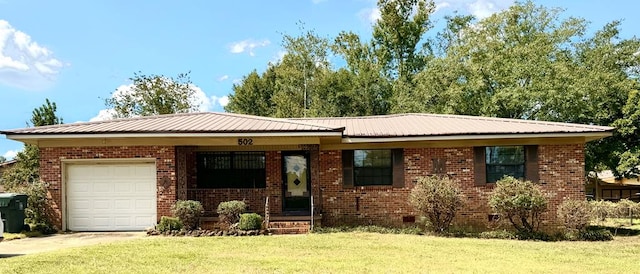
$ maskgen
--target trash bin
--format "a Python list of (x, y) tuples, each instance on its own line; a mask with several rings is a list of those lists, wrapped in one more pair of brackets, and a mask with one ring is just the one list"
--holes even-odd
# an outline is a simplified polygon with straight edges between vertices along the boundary
[(0, 193), (0, 210), (4, 224), (4, 232), (15, 233), (20, 233), (23, 229), (24, 225), (25, 213), (25, 209), (27, 206), (27, 195), (23, 194), (11, 193)]

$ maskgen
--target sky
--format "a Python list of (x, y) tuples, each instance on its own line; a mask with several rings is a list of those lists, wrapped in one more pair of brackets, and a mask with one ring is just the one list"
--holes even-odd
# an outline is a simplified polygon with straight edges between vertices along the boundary
[[(370, 38), (372, 25), (379, 16), (375, 0), (259, 0), (211, 1), (205, 0), (177, 1), (157, 0), (153, 1), (103, 0), (84, 1), (78, 0), (0, 0), (0, 130), (26, 127), (34, 108), (41, 106), (47, 98), (57, 104), (58, 114), (67, 123), (104, 119), (108, 112), (103, 101), (118, 89), (120, 93), (131, 84), (130, 78), (137, 72), (174, 77), (181, 73), (189, 72), (197, 93), (201, 111), (224, 111), (232, 86), (253, 70), (264, 71), (268, 63), (279, 60), (284, 53), (281, 44), (283, 34), (300, 35), (300, 25), (330, 39), (342, 31), (352, 31), (364, 38)], [(636, 16), (640, 7), (640, 1), (632, 0), (603, 1), (597, 0), (570, 0), (566, 1), (536, 0), (535, 4), (566, 9), (562, 16), (581, 17), (590, 22), (589, 32), (594, 32), (612, 20), (622, 20), (621, 38), (640, 36), (640, 19)], [(443, 16), (456, 12), (483, 18), (514, 5), (512, 0), (438, 0), (433, 18), (435, 26), (433, 34), (442, 28)], [(10, 159), (23, 147), (22, 143), (0, 137), (0, 156)]]

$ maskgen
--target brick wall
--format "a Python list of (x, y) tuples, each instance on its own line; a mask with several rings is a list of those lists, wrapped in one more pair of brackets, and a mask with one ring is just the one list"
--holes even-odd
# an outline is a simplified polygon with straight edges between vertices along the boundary
[[(196, 150), (185, 147), (177, 147), (178, 154), (177, 159), (182, 159), (185, 161), (184, 170), (178, 169), (178, 181), (181, 181), (180, 177), (183, 176), (186, 183), (186, 191), (188, 199), (200, 201), (205, 209), (207, 215), (214, 215), (218, 205), (221, 202), (233, 200), (243, 200), (248, 204), (248, 211), (264, 214), (265, 206), (266, 197), (269, 197), (270, 214), (274, 215), (278, 215), (282, 213), (282, 159), (282, 151), (265, 151), (266, 165), (266, 187), (254, 189), (248, 188), (235, 188), (203, 189), (197, 187)], [(320, 187), (318, 183), (320, 170), (318, 161), (319, 153), (317, 149), (310, 152), (312, 192), (314, 195), (314, 200), (319, 202), (319, 191)], [(320, 203), (316, 202), (316, 209), (322, 207)], [(178, 162), (178, 167), (183, 166)]]
[(179, 148), (178, 151), (187, 155), (184, 157), (186, 170), (183, 172), (179, 170), (178, 174), (184, 174), (186, 177), (188, 199), (200, 201), (205, 209), (207, 215), (213, 215), (216, 211), (218, 204), (221, 202), (233, 200), (244, 200), (247, 204), (250, 212), (264, 213), (266, 197), (269, 196), (269, 204), (271, 214), (281, 214), (281, 199), (282, 195), (281, 186), (281, 152), (277, 151), (269, 151), (265, 152), (266, 164), (266, 187), (253, 189), (251, 188), (233, 188), (203, 189), (197, 187), (196, 153), (195, 150), (183, 150)]
[[(360, 224), (402, 225), (404, 217), (417, 215), (408, 203), (408, 196), (418, 177), (433, 174), (432, 158), (444, 159), (447, 174), (461, 182), (467, 205), (459, 212), (455, 222), (461, 225), (479, 226), (484, 227), (488, 224), (488, 214), (491, 213), (487, 204), (489, 195), (495, 184), (475, 186), (474, 175), (473, 147), (459, 147), (457, 148), (410, 148), (404, 150), (405, 174), (405, 185), (402, 189), (385, 186), (343, 188), (342, 183), (341, 151), (320, 151), (320, 186), (323, 192), (322, 196), (324, 224), (335, 225), (347, 223)], [(538, 149), (539, 174), (543, 189), (550, 193), (549, 211), (544, 216), (546, 223), (553, 222), (557, 206), (566, 198), (584, 199), (584, 156), (582, 143), (569, 145), (541, 145)]]
[[(158, 218), (163, 215), (169, 215), (170, 207), (176, 199), (176, 185), (175, 156), (174, 147), (170, 146), (124, 146), (122, 147), (67, 147), (45, 148), (40, 148), (40, 172), (41, 180), (49, 184), (48, 188), (50, 203), (50, 211), (54, 224), (60, 229), (62, 225), (62, 161), (66, 159), (93, 159), (128, 158), (156, 158), (157, 182), (157, 210)], [(164, 184), (168, 181), (164, 178), (168, 178), (169, 185)]]

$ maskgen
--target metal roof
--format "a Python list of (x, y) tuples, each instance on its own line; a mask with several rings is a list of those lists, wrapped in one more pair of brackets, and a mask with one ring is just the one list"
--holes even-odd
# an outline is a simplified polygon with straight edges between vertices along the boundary
[(245, 133), (268, 132), (342, 132), (344, 128), (321, 125), (315, 125), (310, 122), (297, 121), (277, 118), (272, 118), (228, 113), (207, 112), (191, 113), (151, 116), (123, 119), (119, 119), (91, 122), (76, 123), (46, 126), (0, 131), (0, 133), (9, 134), (88, 134), (111, 133)]
[(402, 114), (375, 116), (323, 118), (300, 118), (294, 119), (272, 118), (228, 113), (202, 112), (194, 113), (163, 115), (80, 123), (76, 123), (37, 127), (0, 131), (0, 133), (7, 135), (50, 135), (105, 134), (129, 134), (142, 133), (165, 134), (204, 133), (281, 133), (286, 134), (303, 132), (311, 134), (325, 132), (323, 133), (341, 134), (345, 137), (363, 138), (410, 137), (434, 136), (477, 135), (562, 134), (606, 134), (612, 132), (613, 128), (601, 126), (525, 120), (453, 115), (425, 114)]
[(512, 119), (471, 116), (414, 113), (402, 114), (375, 116), (328, 118), (313, 118), (289, 119), (293, 120), (334, 127), (345, 127), (344, 136), (353, 137), (406, 137), (429, 136), (470, 135), (513, 134), (538, 134), (561, 133), (601, 133), (613, 131), (612, 127), (565, 123)]

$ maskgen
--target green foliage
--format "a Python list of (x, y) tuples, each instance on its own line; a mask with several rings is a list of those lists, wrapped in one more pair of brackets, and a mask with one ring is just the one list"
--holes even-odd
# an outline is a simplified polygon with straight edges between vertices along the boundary
[(609, 230), (605, 229), (600, 229), (592, 230), (590, 229), (579, 233), (579, 237), (578, 238), (579, 240), (590, 241), (611, 241), (614, 239), (612, 234)]
[(431, 28), (429, 17), (435, 10), (435, 5), (433, 1), (417, 0), (378, 0), (377, 4), (380, 11), (380, 19), (373, 25), (373, 42), (377, 56), (381, 61), (385, 68), (386, 74), (395, 79), (400, 79), (403, 81), (410, 81), (413, 75), (422, 70), (425, 66), (427, 58), (420, 49), (418, 44), (423, 39), (423, 35)]
[(219, 216), (219, 221), (223, 224), (229, 226), (234, 224), (238, 222), (240, 218), (240, 214), (244, 213), (248, 207), (244, 201), (233, 200), (231, 201), (221, 202), (217, 208), (217, 212)]
[(589, 204), (590, 202), (591, 213), (594, 219), (598, 220), (600, 222), (605, 221), (606, 218), (613, 217), (615, 216), (615, 210), (616, 206), (614, 202), (601, 200), (599, 201), (590, 201)]
[(565, 200), (558, 206), (557, 213), (558, 220), (562, 221), (563, 225), (567, 231), (583, 231), (589, 226), (592, 215), (590, 205), (586, 200)]
[(42, 182), (32, 182), (34, 183), (20, 184), (8, 188), (7, 191), (12, 192), (19, 193), (27, 195), (27, 206), (25, 209), (25, 223), (33, 224), (35, 229), (36, 229), (44, 234), (51, 234), (56, 232), (56, 230), (50, 221), (48, 213), (47, 184)]
[(334, 233), (355, 232), (368, 233), (391, 234), (401, 234), (418, 235), (422, 235), (423, 233), (422, 229), (415, 227), (406, 227), (402, 228), (388, 227), (370, 225), (366, 226), (347, 226), (329, 227), (325, 227), (315, 226), (312, 233), (317, 233), (321, 234), (328, 233)]
[(199, 201), (187, 200), (178, 200), (171, 208), (172, 213), (175, 217), (179, 218), (184, 225), (185, 229), (190, 230), (197, 229), (199, 225), (200, 218), (204, 212), (204, 209), (202, 205)]
[(640, 218), (640, 203), (637, 203), (627, 199), (622, 199), (616, 203), (615, 204), (614, 212), (614, 216), (620, 218)]
[(459, 183), (447, 177), (430, 176), (418, 178), (416, 186), (412, 190), (409, 196), (409, 202), (415, 209), (428, 218), (432, 229), (436, 232), (442, 232), (448, 229), (457, 211), (462, 207), (464, 198)]
[(156, 228), (160, 232), (165, 232), (175, 230), (180, 230), (183, 228), (183, 224), (181, 220), (177, 217), (174, 217), (162, 216), (160, 221)]
[(56, 103), (51, 101), (47, 98), (44, 104), (37, 108), (32, 111), (31, 125), (36, 126), (34, 127), (41, 126), (61, 124), (63, 123), (63, 119), (56, 115), (57, 107)]
[(240, 215), (240, 217), (238, 227), (241, 230), (256, 230), (261, 229), (263, 220), (261, 216), (259, 214), (253, 213), (244, 213)]
[(2, 179), (0, 180), (7, 190), (11, 190), (22, 185), (26, 185), (38, 182), (39, 180), (39, 150), (37, 146), (25, 144), (23, 150), (17, 153), (15, 158), (17, 161), (13, 166), (5, 171), (2, 175)]
[(515, 232), (504, 230), (494, 230), (492, 231), (488, 231), (482, 232), (479, 234), (479, 238), (486, 239), (516, 239), (518, 238)]
[(111, 98), (105, 99), (105, 105), (115, 111), (114, 118), (121, 118), (179, 113), (184, 113), (196, 111), (200, 107), (198, 103), (194, 101), (195, 90), (190, 79), (189, 72), (178, 74), (176, 78), (159, 75), (145, 75), (138, 71), (130, 80), (134, 83), (130, 90), (126, 91), (119, 90), (113, 91)]
[(547, 197), (539, 185), (535, 184), (530, 181), (525, 181), (519, 180), (510, 176), (506, 176), (498, 181), (489, 198), (489, 206), (497, 213), (509, 220), (518, 233), (525, 237), (537, 235), (528, 235), (536, 233), (541, 220), (541, 214), (547, 210)]

